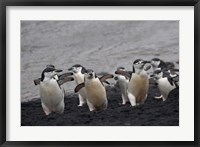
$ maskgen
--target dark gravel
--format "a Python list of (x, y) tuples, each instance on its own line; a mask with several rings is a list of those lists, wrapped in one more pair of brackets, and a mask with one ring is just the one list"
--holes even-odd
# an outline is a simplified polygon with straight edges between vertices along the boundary
[(40, 99), (32, 101), (21, 103), (21, 125), (24, 126), (179, 126), (179, 89), (175, 89), (170, 92), (168, 99), (164, 103), (160, 98), (160, 100), (152, 98), (155, 96), (160, 96), (158, 88), (154, 85), (150, 83), (150, 86), (147, 100), (146, 100), (145, 104), (133, 107), (130, 107), (130, 103), (124, 105), (120, 105), (121, 101), (121, 95), (119, 89), (116, 87), (111, 87), (107, 86), (108, 108), (107, 110), (98, 112), (90, 112), (86, 104), (84, 107), (78, 107), (78, 94), (69, 94), (65, 96), (65, 110), (63, 114), (52, 113), (48, 116), (45, 115), (41, 106)]

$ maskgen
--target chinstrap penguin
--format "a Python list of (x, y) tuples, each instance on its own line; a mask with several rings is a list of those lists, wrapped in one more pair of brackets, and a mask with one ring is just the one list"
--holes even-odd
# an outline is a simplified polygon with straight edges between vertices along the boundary
[(50, 68), (48, 67), (44, 69), (41, 75), (40, 88), (40, 94), (42, 107), (46, 115), (48, 115), (52, 112), (63, 113), (65, 105), (64, 104), (64, 91), (62, 87), (61, 87), (59, 83), (60, 81), (54, 76), (56, 75), (60, 72), (62, 72), (62, 70), (58, 70), (54, 68)]
[(94, 111), (105, 110), (107, 109), (108, 102), (107, 99), (106, 90), (103, 84), (104, 81), (109, 78), (113, 78), (113, 75), (105, 75), (99, 79), (93, 70), (90, 69), (89, 68), (85, 74), (84, 83), (77, 85), (75, 89), (75, 92), (78, 92), (81, 88), (85, 87), (87, 95), (87, 103), (90, 111)]
[[(127, 103), (129, 101), (128, 98), (127, 90), (128, 88), (129, 78), (126, 76), (119, 74), (117, 74), (114, 79), (116, 80), (119, 85), (119, 87), (121, 91), (122, 103), (123, 105)], [(114, 72), (121, 71), (126, 71), (124, 67), (118, 67), (116, 71)]]
[(149, 66), (145, 66), (146, 63), (148, 63), (148, 61), (145, 61), (141, 59), (138, 59), (133, 62), (133, 72), (130, 76), (130, 73), (122, 71), (116, 72), (116, 74), (121, 74), (130, 78), (130, 80), (128, 84), (128, 88), (127, 91), (129, 100), (131, 104), (131, 106), (140, 105), (138, 104), (143, 104), (145, 101), (146, 100), (149, 87), (149, 76), (147, 72), (151, 67), (149, 64)]
[(175, 83), (172, 78), (168, 76), (169, 77), (163, 77), (163, 71), (161, 70), (156, 70), (152, 76), (155, 80), (156, 81), (156, 85), (157, 85), (161, 93), (161, 96), (157, 97), (154, 98), (158, 99), (162, 99), (163, 101), (167, 100), (168, 96), (171, 91), (177, 87)]
[[(76, 64), (74, 65), (70, 68), (68, 70), (73, 72), (73, 76), (76, 83), (76, 85), (78, 85), (84, 82), (84, 75), (86, 72), (85, 66), (84, 68), (83, 66), (79, 64)], [(79, 101), (79, 105), (77, 106), (83, 106), (86, 102), (87, 97), (85, 88), (83, 88), (78, 92), (79, 94), (78, 93)]]

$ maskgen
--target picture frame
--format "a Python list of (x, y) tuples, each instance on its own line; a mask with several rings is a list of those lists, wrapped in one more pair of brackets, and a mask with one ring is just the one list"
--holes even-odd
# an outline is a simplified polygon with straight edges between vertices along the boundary
[[(4, 0), (0, 2), (0, 8), (2, 13), (0, 13), (0, 19), (2, 23), (0, 25), (1, 29), (1, 36), (0, 40), (1, 48), (1, 52), (0, 56), (1, 62), (0, 68), (1, 67), (0, 79), (1, 87), (0, 93), (1, 97), (0, 102), (0, 142), (1, 146), (75, 146), (134, 146), (181, 146), (186, 147), (194, 146), (198, 146), (200, 138), (199, 134), (200, 130), (199, 124), (200, 120), (199, 113), (200, 108), (198, 108), (199, 102), (198, 98), (199, 94), (198, 90), (199, 80), (198, 76), (199, 72), (199, 68), (198, 65), (200, 62), (198, 58), (199, 54), (199, 47), (200, 38), (199, 40), (200, 30), (199, 32), (200, 20), (199, 18), (200, 14), (200, 4), (199, 0), (126, 0), (122, 1), (118, 0), (108, 0), (110, 1), (102, 0), (93, 1), (91, 0), (43, 0), (37, 1), (39, 0), (30, 0), (26, 1), (20, 0)], [(6, 50), (6, 6), (36, 6), (34, 7), (41, 6), (170, 6), (193, 6), (194, 8), (194, 54), (194, 58), (195, 57), (194, 61), (195, 65), (194, 64), (195, 71), (194, 75), (195, 79), (194, 84), (195, 87), (194, 92), (195, 96), (194, 97), (194, 141), (188, 141), (184, 142), (180, 141), (156, 141), (151, 142), (149, 141), (143, 142), (141, 141), (137, 142), (131, 141), (125, 142), (102, 142), (100, 141), (96, 142), (92, 141), (88, 142), (78, 141), (69, 142), (64, 141), (60, 142), (52, 141), (27, 141), (29, 142), (21, 141), (6, 141), (6, 106), (7, 105), (6, 100), (6, 89), (7, 91), (6, 82), (6, 78), (8, 73), (6, 71), (6, 61), (7, 63)]]

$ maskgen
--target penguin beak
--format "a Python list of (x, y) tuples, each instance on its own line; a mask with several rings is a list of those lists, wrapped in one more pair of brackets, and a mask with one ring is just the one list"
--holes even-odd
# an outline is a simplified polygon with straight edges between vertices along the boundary
[(151, 61), (144, 61), (145, 65), (147, 63), (151, 63)]
[(70, 72), (68, 73), (64, 73), (60, 75), (59, 76), (60, 79), (68, 78), (68, 77), (73, 75), (74, 74)]
[(64, 70), (56, 69), (55, 72), (58, 72), (56, 73), (61, 72)]
[(93, 78), (93, 73), (91, 72), (88, 73), (88, 77), (89, 79)]
[(155, 75), (150, 75), (151, 78), (155, 77)]
[(94, 75), (91, 73), (88, 74), (92, 77)]

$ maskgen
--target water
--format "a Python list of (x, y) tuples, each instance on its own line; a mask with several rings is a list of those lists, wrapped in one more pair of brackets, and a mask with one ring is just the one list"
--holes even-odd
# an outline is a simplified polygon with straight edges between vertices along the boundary
[[(80, 64), (93, 70), (98, 73), (102, 72), (114, 73), (115, 69), (120, 66), (123, 66), (129, 70), (131, 70), (133, 61), (138, 58), (147, 59), (151, 59), (155, 57), (161, 58), (165, 61), (177, 62), (179, 58), (179, 21), (21, 21), (21, 75), (23, 79), (21, 82), (21, 100), (24, 101), (30, 100), (34, 98), (39, 98), (39, 86), (34, 85), (33, 80), (40, 77), (42, 71), (48, 63), (56, 66), (56, 68), (62, 69), (66, 72), (68, 68), (75, 64)], [(72, 92), (75, 86), (74, 82), (65, 83), (64, 87), (67, 92)]]

